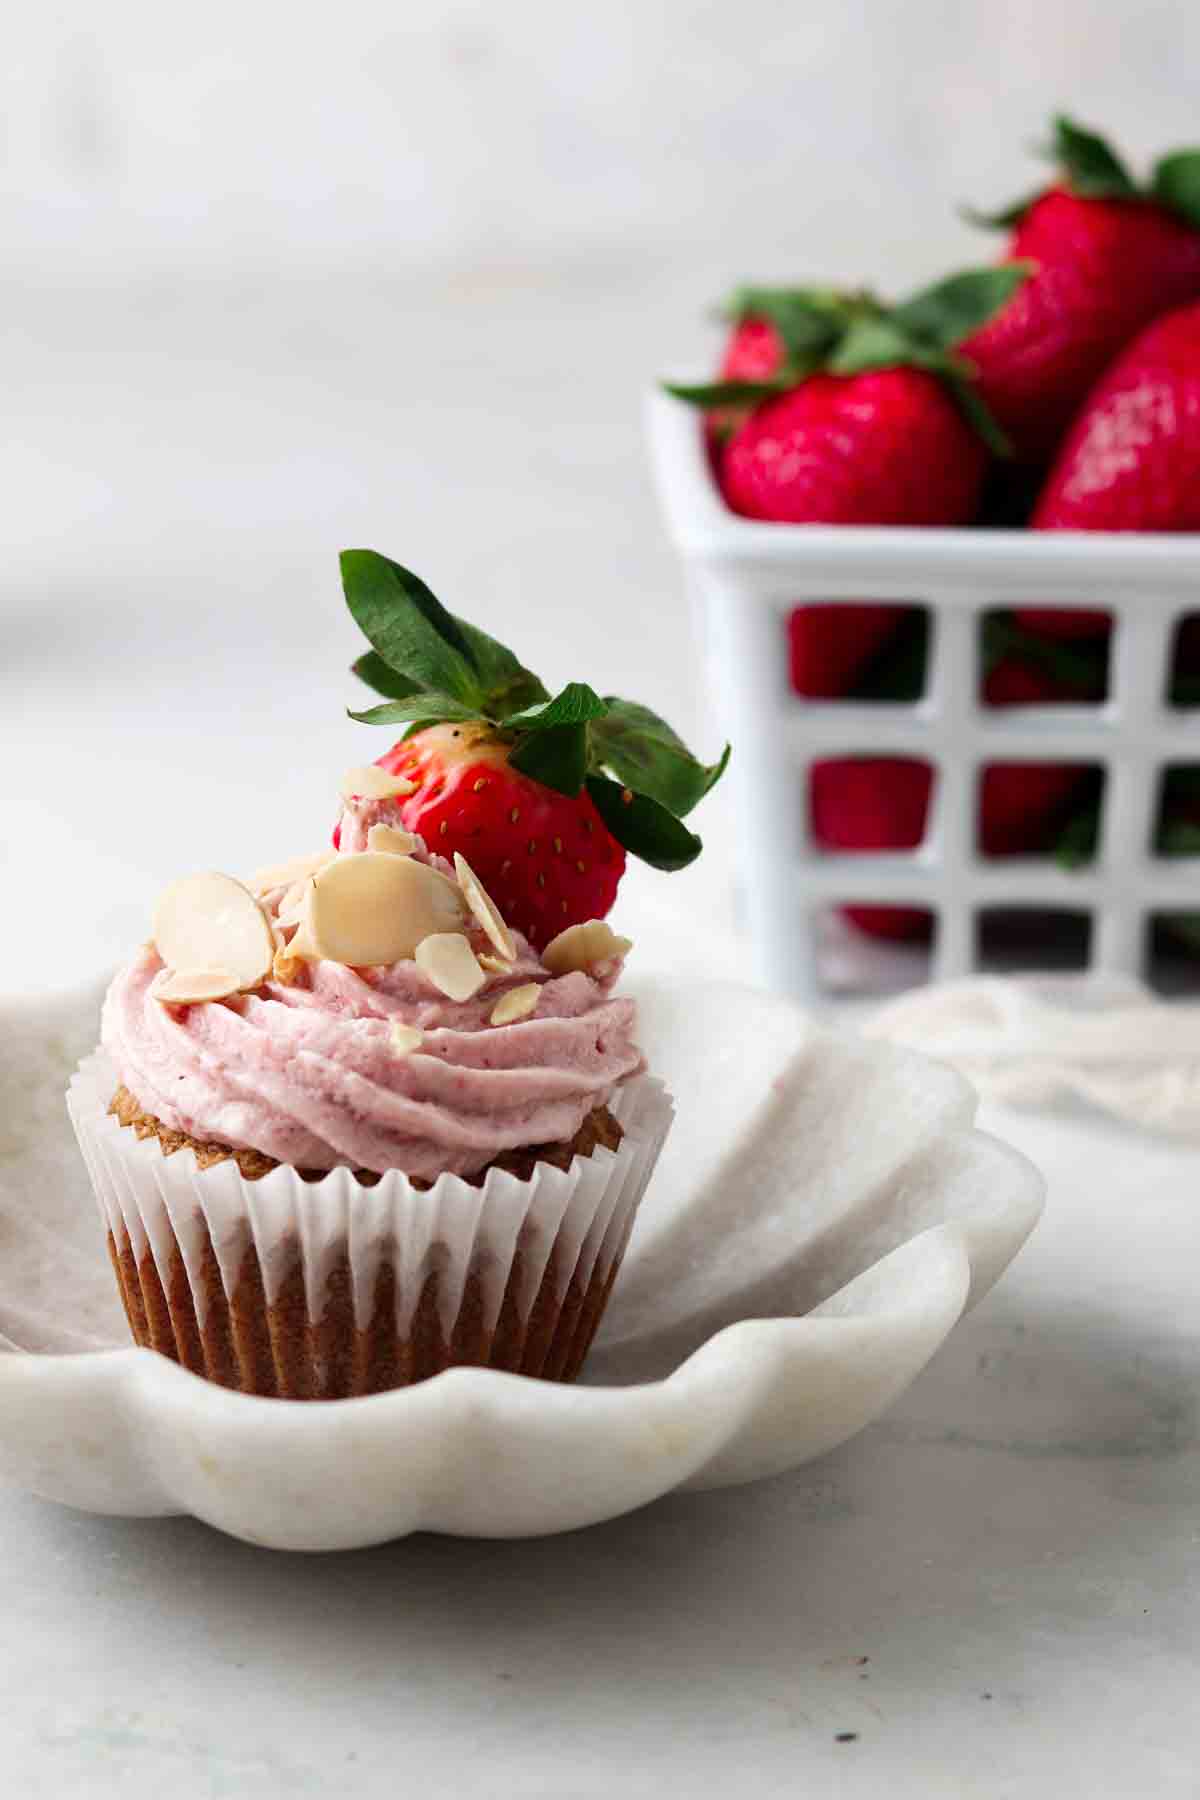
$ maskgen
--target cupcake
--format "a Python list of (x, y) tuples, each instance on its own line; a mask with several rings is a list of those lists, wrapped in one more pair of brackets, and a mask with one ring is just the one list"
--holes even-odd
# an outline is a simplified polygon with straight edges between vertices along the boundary
[[(104, 1002), (100, 1048), (76, 1071), (67, 1102), (99, 1203), (110, 1256), (133, 1339), (232, 1389), (293, 1399), (350, 1397), (417, 1382), (454, 1365), (478, 1365), (563, 1382), (577, 1376), (611, 1293), (640, 1201), (672, 1119), (671, 1101), (639, 1052), (635, 1003), (617, 990), (629, 943), (605, 924), (625, 850), (605, 815), (609, 787), (644, 854), (648, 807), (692, 838), (655, 796), (601, 773), (590, 727), (622, 702), (598, 702), (593, 716), (576, 689), (561, 706), (490, 638), (435, 612), (437, 630), (477, 676), (474, 715), (439, 686), (373, 709), (417, 726), (377, 764), (349, 772), (332, 850), (262, 870), (245, 882), (216, 872), (183, 877), (159, 897), (151, 939), (115, 977)], [(430, 611), (410, 590), (369, 614), (394, 662), (365, 670), (379, 685), (417, 687), (413, 669), (399, 668), (397, 623), (425, 622)], [(488, 675), (505, 683), (514, 703), (505, 713), (487, 686)], [(398, 567), (362, 551), (371, 578)], [(574, 792), (560, 770), (583, 755)]]

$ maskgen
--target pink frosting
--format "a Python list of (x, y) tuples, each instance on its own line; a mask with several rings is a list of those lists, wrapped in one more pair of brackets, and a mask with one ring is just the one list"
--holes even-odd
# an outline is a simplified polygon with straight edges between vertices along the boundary
[[(613, 995), (621, 959), (555, 978), (518, 935), (518, 960), (466, 1003), (447, 1000), (411, 960), (368, 970), (325, 961), (309, 964), (296, 986), (268, 983), (231, 1001), (170, 1008), (150, 996), (151, 984), (163, 964), (148, 945), (113, 980), (104, 1003), (102, 1039), (121, 1080), (141, 1105), (171, 1128), (240, 1148), (252, 1148), (298, 1168), (398, 1169), (429, 1180), (444, 1172), (472, 1173), (509, 1148), (570, 1141), (591, 1109), (607, 1103), (619, 1083), (644, 1067), (634, 1040), (635, 1002)], [(533, 981), (541, 988), (535, 1013), (513, 1024), (491, 1027), (490, 1014), (503, 991)], [(417, 1051), (400, 1055), (390, 1039), (393, 1019), (421, 1029), (425, 1036)], [(361, 821), (354, 821), (344, 851), (366, 836)], [(469, 933), (476, 952), (491, 949), (481, 931)], [(272, 913), (279, 905), (279, 890), (264, 902)]]

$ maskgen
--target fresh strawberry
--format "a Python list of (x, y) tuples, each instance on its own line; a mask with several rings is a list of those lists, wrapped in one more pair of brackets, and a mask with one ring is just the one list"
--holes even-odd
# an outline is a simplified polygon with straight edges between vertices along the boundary
[(966, 271), (891, 307), (866, 294), (843, 295), (820, 289), (743, 289), (730, 308), (738, 325), (724, 361), (724, 379), (700, 387), (669, 384), (668, 390), (726, 421), (742, 416), (716, 457), (717, 480), (731, 509), (751, 518), (791, 523), (935, 525), (965, 523), (975, 512), (987, 459), (985, 443), (999, 444), (986, 410), (980, 406), (956, 344), (1001, 306), (1026, 276), (1022, 268)]
[(1148, 187), (1139, 188), (1124, 165), (1102, 139), (1061, 117), (1055, 120), (1052, 153), (1060, 177), (1052, 186), (983, 222), (1015, 226), (1005, 259), (1034, 265), (1034, 272), (999, 312), (960, 344), (960, 351), (975, 367), (980, 395), (1011, 442), (1018, 461), (1044, 465), (1094, 382), (1127, 341), (1160, 313), (1200, 296), (1200, 149), (1173, 153), (1158, 161)]
[(681, 822), (723, 773), (729, 750), (712, 766), (701, 765), (665, 723), (641, 705), (611, 697), (603, 700), (586, 684), (570, 683), (554, 698), (508, 649), (465, 621), (450, 614), (414, 574), (372, 551), (354, 549), (341, 554), (343, 583), (350, 610), (372, 647), (354, 666), (356, 674), (386, 698), (383, 704), (349, 715), (368, 724), (407, 724), (407, 734), (377, 761), (415, 784), (413, 793), (398, 800), (403, 825), (445, 857), (463, 853), (509, 923), (540, 948), (567, 926), (607, 915), (615, 898), (628, 852), (663, 870), (683, 868), (700, 853), (701, 841)]
[[(1023, 273), (992, 270), (960, 274), (888, 310), (869, 296), (814, 289), (741, 289), (728, 309), (734, 323), (715, 385), (697, 387), (669, 386), (669, 391), (705, 408), (715, 476), (730, 507), (746, 516), (792, 523), (949, 524), (966, 522), (975, 509), (986, 464), (987, 419), (976, 406), (952, 346), (1010, 294)], [(906, 617), (903, 607), (867, 605), (797, 608), (789, 622), (792, 691), (806, 698), (841, 698)]]
[(610, 835), (586, 789), (570, 798), (521, 773), (510, 764), (508, 743), (486, 726), (440, 724), (422, 730), (376, 759), (382, 767), (417, 784), (415, 793), (399, 802), (403, 827), (422, 836), (430, 849), (449, 855), (459, 850), (480, 876), (505, 920), (540, 947), (568, 924), (605, 917), (613, 905), (626, 861), (626, 850)]
[(985, 445), (935, 375), (910, 367), (889, 367), (851, 375), (819, 373), (758, 409), (726, 444), (720, 467), (719, 482), (730, 509), (747, 517), (781, 522), (853, 525), (948, 525), (968, 522), (976, 507), (986, 463)]
[(1200, 530), (1200, 305), (1193, 304), (1159, 318), (1128, 346), (1091, 392), (1048, 477), (1032, 521), (1035, 531), (1077, 530), (1182, 532)]
[(787, 353), (782, 339), (769, 319), (746, 314), (735, 321), (721, 361), (720, 380), (731, 382), (770, 382), (776, 377), (786, 358)]

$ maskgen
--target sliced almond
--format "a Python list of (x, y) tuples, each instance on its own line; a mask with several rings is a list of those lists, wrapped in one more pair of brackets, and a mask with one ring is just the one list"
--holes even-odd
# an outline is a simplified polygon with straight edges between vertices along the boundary
[(297, 940), (293, 938), (292, 943), (277, 948), (272, 967), (272, 979), (281, 985), (288, 986), (294, 984), (307, 959), (294, 948)]
[(306, 916), (302, 916), (299, 924), (287, 945), (287, 955), (295, 961), (318, 961), (321, 955), (313, 941)]
[(159, 898), (153, 914), (153, 936), (159, 956), (168, 967), (177, 970), (227, 970), (234, 978), (238, 989), (250, 989), (262, 982), (272, 965), (275, 949), (272, 929), (260, 904), (243, 884), (232, 877), (215, 872), (187, 876), (171, 884)]
[(631, 940), (614, 934), (605, 921), (593, 920), (570, 926), (551, 940), (542, 953), (543, 965), (556, 975), (587, 969), (595, 964), (627, 953), (632, 947)]
[(423, 1032), (398, 1020), (392, 1020), (390, 1030), (392, 1047), (399, 1055), (409, 1055), (425, 1041)]
[(303, 917), (307, 902), (307, 896), (312, 876), (294, 882), (285, 892), (280, 899), (276, 912), (276, 922), (283, 925), (296, 923)]
[(463, 856), (455, 851), (454, 865), (459, 884), (472, 912), (500, 956), (511, 962), (516, 958), (516, 946), (511, 933), (483, 885)]
[(512, 964), (504, 959), (487, 952), (479, 952), (477, 958), (480, 964), (487, 972), (503, 975), (508, 975), (512, 973)]
[(460, 933), (437, 933), (427, 937), (416, 947), (415, 958), (417, 964), (439, 990), (453, 1000), (464, 1001), (470, 998), (484, 985), (486, 977), (465, 936)]
[(416, 849), (418, 841), (416, 835), (383, 823), (377, 823), (369, 828), (367, 835), (367, 847), (369, 851), (402, 855), (409, 855)]
[(262, 867), (252, 874), (247, 884), (256, 895), (306, 882), (315, 873), (334, 859), (336, 852), (332, 848), (307, 856), (300, 856)]
[(456, 884), (424, 863), (389, 853), (367, 851), (340, 856), (314, 878), (309, 894), (304, 927), (318, 955), (352, 966), (384, 965), (412, 956), (421, 942), (432, 935), (461, 929), (465, 907)]
[(490, 1023), (496, 1026), (502, 1026), (531, 1015), (537, 1008), (541, 987), (536, 983), (529, 983), (515, 987), (500, 997), (490, 1016)]
[(226, 969), (206, 968), (205, 969), (165, 970), (156, 977), (150, 988), (151, 997), (165, 1005), (186, 1005), (220, 1000), (231, 997), (240, 990), (236, 976)]
[(416, 791), (416, 784), (375, 765), (350, 769), (341, 780), (340, 791), (342, 797), (350, 802), (356, 799), (384, 799), (404, 797)]

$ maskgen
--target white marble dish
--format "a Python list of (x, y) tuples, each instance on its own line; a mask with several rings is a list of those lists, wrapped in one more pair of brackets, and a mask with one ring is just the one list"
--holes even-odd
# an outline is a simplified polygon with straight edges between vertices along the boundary
[(965, 1309), (990, 1288), (1034, 1226), (1042, 1205), (1042, 1178), (1022, 1156), (974, 1128), (975, 1096), (964, 1079), (908, 1051), (818, 1029), (788, 1004), (745, 988), (633, 981), (649, 1063), (676, 1094), (679, 1117), (654, 1177), (584, 1385), (571, 1389), (481, 1370), (454, 1370), (416, 1388), (351, 1401), (302, 1404), (234, 1395), (128, 1343), (95, 1209), (61, 1099), (72, 1066), (95, 1042), (97, 991), (0, 1009), (0, 1333), (13, 1352), (0, 1357), (0, 1476), (44, 1496), (91, 1511), (136, 1515), (191, 1513), (236, 1536), (273, 1547), (318, 1550), (363, 1546), (420, 1530), (492, 1537), (542, 1535), (617, 1516), (675, 1488), (731, 1485), (780, 1471), (831, 1450), (879, 1415), (927, 1363)]

